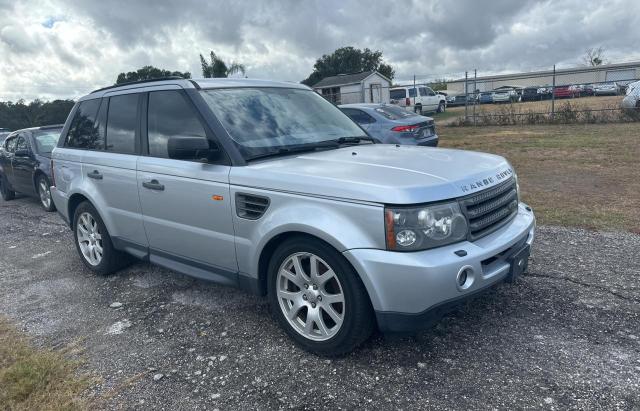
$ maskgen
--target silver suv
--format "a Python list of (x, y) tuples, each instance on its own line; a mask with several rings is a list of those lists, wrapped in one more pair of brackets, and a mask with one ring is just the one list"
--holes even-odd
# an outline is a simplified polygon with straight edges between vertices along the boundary
[(98, 90), (80, 99), (71, 112), (53, 155), (54, 183), (51, 192), (58, 210), (73, 230), (76, 246), (84, 265), (103, 276), (127, 265), (131, 256), (196, 277), (238, 287), (268, 297), (274, 316), (290, 336), (307, 350), (324, 356), (346, 353), (367, 339), (376, 327), (386, 332), (410, 332), (427, 326), (455, 304), (503, 280), (512, 281), (525, 270), (536, 223), (531, 209), (518, 200), (517, 177), (505, 158), (484, 153), (375, 143), (365, 132), (338, 109), (304, 85), (266, 81), (226, 79), (189, 80), (173, 79), (124, 85)]

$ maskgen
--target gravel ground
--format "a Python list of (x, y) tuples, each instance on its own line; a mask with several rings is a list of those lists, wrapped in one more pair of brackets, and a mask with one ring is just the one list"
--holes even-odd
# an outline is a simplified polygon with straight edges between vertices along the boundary
[(626, 233), (604, 233), (555, 227), (539, 227), (528, 274), (514, 286), (505, 284), (462, 307), (431, 330), (413, 338), (375, 336), (361, 348), (343, 359), (327, 360), (310, 355), (295, 347), (269, 316), (267, 301), (236, 290), (188, 278), (141, 262), (109, 278), (98, 278), (84, 268), (73, 245), (71, 233), (55, 213), (44, 213), (33, 199), (21, 198), (8, 203), (0, 201), (0, 312), (14, 321), (41, 346), (56, 347), (80, 340), (85, 349), (86, 368), (102, 379), (90, 395), (100, 397), (99, 405), (108, 409), (265, 409), (288, 408), (446, 409), (529, 408), (564, 409), (640, 409), (640, 236)]

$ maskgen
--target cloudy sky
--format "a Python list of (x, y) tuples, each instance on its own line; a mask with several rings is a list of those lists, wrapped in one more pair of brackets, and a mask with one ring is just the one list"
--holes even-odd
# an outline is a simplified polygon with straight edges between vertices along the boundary
[(119, 72), (134, 70), (144, 65), (191, 72), (195, 78), (201, 75), (198, 54), (214, 50), (226, 60), (245, 63), (248, 77), (296, 81), (307, 78), (317, 57), (346, 45), (383, 51), (385, 60), (394, 66), (397, 79), (452, 77), (475, 68), (482, 74), (547, 68), (556, 63), (562, 66), (576, 66), (587, 48), (602, 46), (607, 49), (607, 59), (612, 62), (640, 59), (640, 0), (570, 0), (566, 1), (502, 0), (422, 0), (408, 1), (340, 0), (208, 1), (118, 0), (0, 0), (0, 100), (76, 98), (95, 88), (113, 84)]

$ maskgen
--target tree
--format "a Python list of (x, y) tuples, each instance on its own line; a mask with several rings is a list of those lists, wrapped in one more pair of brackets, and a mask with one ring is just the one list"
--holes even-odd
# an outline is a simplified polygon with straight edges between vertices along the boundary
[(593, 66), (593, 67), (608, 63), (607, 62), (604, 57), (606, 50), (601, 46), (597, 48), (590, 48), (586, 50), (583, 59), (584, 64), (588, 66)]
[(68, 115), (74, 104), (74, 101), (68, 100), (56, 100), (49, 102), (44, 102), (40, 100), (35, 100), (27, 104), (22, 100), (15, 102), (0, 102), (0, 127), (15, 130), (31, 127), (58, 124), (64, 123)]
[(439, 79), (434, 79), (432, 82), (428, 83), (429, 87), (434, 91), (447, 90), (447, 79), (443, 78)]
[(210, 53), (210, 62), (207, 62), (201, 53), (200, 57), (202, 69), (202, 74), (204, 78), (225, 78), (239, 72), (245, 75), (245, 65), (233, 62), (228, 65), (212, 51)]
[(324, 55), (315, 62), (313, 72), (301, 83), (311, 86), (326, 77), (342, 74), (356, 73), (358, 72), (375, 70), (392, 80), (395, 74), (394, 69), (388, 64), (383, 63), (381, 51), (372, 51), (367, 48), (362, 50), (349, 46), (340, 48), (328, 55)]
[(171, 71), (150, 66), (145, 66), (137, 70), (124, 73), (120, 73), (117, 77), (116, 84), (120, 84), (130, 82), (160, 78), (173, 76), (177, 76), (189, 79), (192, 75), (188, 72)]

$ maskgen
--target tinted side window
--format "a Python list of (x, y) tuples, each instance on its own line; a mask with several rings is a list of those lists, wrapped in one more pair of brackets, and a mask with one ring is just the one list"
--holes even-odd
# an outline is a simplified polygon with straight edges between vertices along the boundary
[(168, 153), (167, 146), (169, 137), (199, 137), (206, 139), (206, 133), (196, 114), (191, 106), (181, 92), (177, 91), (158, 91), (149, 93), (148, 112), (148, 133), (149, 155), (156, 157), (168, 158)]
[(356, 109), (350, 109), (346, 108), (341, 110), (354, 121), (359, 124), (367, 124), (375, 122), (375, 119), (366, 113), (360, 110)]
[(417, 90), (414, 88), (410, 89), (408, 89), (409, 95), (409, 97), (416, 97)]
[(430, 88), (428, 87), (424, 90), (426, 90), (429, 96), (434, 96), (437, 94)]
[(422, 88), (419, 88), (420, 94), (422, 96), (428, 96), (429, 94), (427, 90), (428, 89), (424, 87), (420, 87)]
[(71, 124), (65, 140), (65, 147), (96, 150), (100, 150), (104, 148), (104, 134), (100, 133), (96, 125), (96, 116), (100, 103), (101, 99), (85, 100), (80, 103)]
[(137, 114), (139, 94), (125, 94), (127, 95), (114, 96), (109, 98), (109, 104), (106, 131), (106, 151), (127, 154), (134, 154), (136, 150), (135, 142), (136, 138)]

